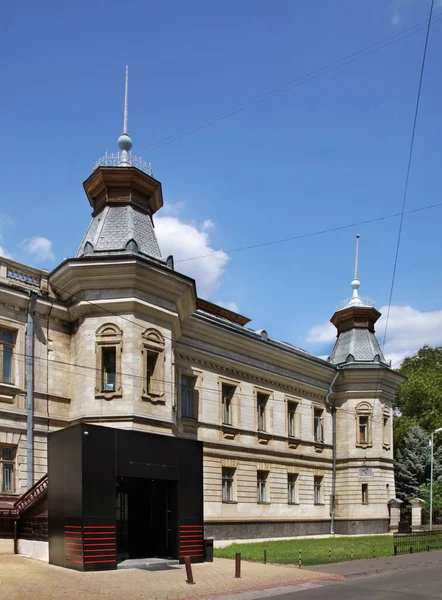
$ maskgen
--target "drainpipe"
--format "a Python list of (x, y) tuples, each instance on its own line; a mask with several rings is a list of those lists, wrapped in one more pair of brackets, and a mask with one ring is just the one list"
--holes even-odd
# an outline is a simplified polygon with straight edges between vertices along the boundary
[(30, 298), (27, 319), (26, 350), (26, 374), (27, 396), (27, 489), (32, 488), (34, 481), (34, 451), (33, 432), (34, 410), (34, 311), (37, 295), (34, 291), (30, 291)]
[(337, 452), (336, 418), (336, 408), (335, 403), (330, 401), (330, 397), (333, 392), (333, 387), (340, 373), (339, 366), (329, 387), (329, 389), (325, 401), (326, 406), (331, 410), (332, 418), (332, 458), (333, 462), (332, 471), (332, 488), (330, 514), (330, 534), (335, 535), (335, 505), (336, 483), (336, 478), (337, 462), (336, 458)]

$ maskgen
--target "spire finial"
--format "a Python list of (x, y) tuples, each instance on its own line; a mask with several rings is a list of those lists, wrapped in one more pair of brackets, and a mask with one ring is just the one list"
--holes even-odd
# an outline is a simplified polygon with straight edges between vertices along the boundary
[(118, 139), (118, 145), (121, 151), (121, 155), (120, 166), (130, 166), (130, 162), (128, 154), (132, 147), (132, 141), (128, 133), (128, 66), (126, 66), (125, 83), (125, 90), (124, 113), (123, 132)]
[(360, 286), (360, 282), (358, 279), (358, 269), (359, 247), (359, 242), (360, 234), (356, 234), (356, 247), (355, 262), (354, 277), (351, 283), (351, 287), (353, 288), (353, 298), (359, 298), (358, 290)]

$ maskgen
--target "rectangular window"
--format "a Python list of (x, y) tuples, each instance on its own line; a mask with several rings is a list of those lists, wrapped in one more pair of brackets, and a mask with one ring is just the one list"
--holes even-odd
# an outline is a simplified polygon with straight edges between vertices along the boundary
[(266, 431), (266, 408), (268, 400), (268, 395), (260, 393), (257, 393), (257, 419), (258, 431)]
[(10, 493), (15, 491), (15, 447), (0, 447), (0, 492)]
[(314, 408), (314, 442), (324, 442), (324, 437), (323, 414), (323, 410), (319, 408)]
[(368, 504), (368, 485), (369, 484), (365, 483), (363, 484), (362, 484), (361, 488), (362, 504)]
[(389, 417), (384, 415), (383, 418), (383, 443), (384, 447), (389, 447), (391, 442), (390, 439), (390, 421)]
[(109, 391), (115, 391), (116, 377), (116, 347), (111, 347), (103, 346), (101, 350), (102, 354), (102, 391), (108, 392)]
[(13, 331), (5, 329), (0, 329), (0, 381), (4, 383), (13, 383), (13, 354), (15, 342), (15, 334)]
[(288, 437), (296, 437), (296, 418), (297, 402), (287, 402), (287, 411), (288, 433)]
[(268, 471), (257, 471), (257, 503), (266, 503), (268, 498), (267, 491), (267, 487)]
[(223, 502), (230, 502), (234, 501), (233, 492), (233, 487), (234, 473), (236, 471), (232, 468), (222, 468), (222, 498)]
[(322, 504), (322, 484), (323, 478), (320, 476), (315, 476), (314, 479), (314, 503), (315, 505)]
[(358, 444), (369, 444), (369, 416), (360, 415), (358, 418), (359, 419), (358, 432)]
[(195, 393), (196, 377), (187, 375), (182, 375), (181, 380), (181, 401), (182, 399), (181, 413), (182, 417), (193, 418), (197, 418), (196, 412), (194, 407), (195, 403)]
[(234, 394), (236, 389), (235, 386), (230, 385), (222, 383), (222, 423), (228, 425), (232, 425), (232, 402)]
[(147, 352), (146, 355), (146, 394), (153, 393), (156, 388), (154, 375), (157, 361), (158, 357), (158, 354), (153, 352)]
[(290, 504), (294, 504), (297, 502), (296, 491), (297, 478), (297, 474), (288, 474), (288, 503)]

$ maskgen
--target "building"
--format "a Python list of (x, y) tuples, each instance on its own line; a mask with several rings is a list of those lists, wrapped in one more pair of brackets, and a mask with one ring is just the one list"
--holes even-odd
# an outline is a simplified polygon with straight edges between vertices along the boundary
[[(43, 500), (47, 485), (49, 433), (84, 423), (201, 442), (203, 455), (205, 535), (219, 540), (335, 533), (379, 533), (389, 531), (389, 501), (395, 498), (392, 439), (392, 401), (401, 377), (387, 364), (375, 336), (375, 324), (380, 315), (371, 301), (359, 297), (357, 268), (352, 282), (353, 296), (338, 308), (331, 319), (337, 330), (336, 345), (328, 361), (246, 326), (249, 319), (198, 297), (195, 281), (175, 270), (172, 257), (163, 258), (155, 235), (154, 216), (163, 204), (161, 183), (153, 177), (150, 166), (131, 154), (132, 142), (127, 132), (127, 86), (124, 130), (118, 141), (120, 153), (103, 157), (83, 185), (92, 210), (92, 220), (75, 257), (63, 261), (50, 274), (0, 257), (0, 512), (5, 536), (11, 529), (12, 518), (20, 520), (18, 538), (45, 539), (46, 506)], [(35, 538), (35, 523), (41, 523)]]

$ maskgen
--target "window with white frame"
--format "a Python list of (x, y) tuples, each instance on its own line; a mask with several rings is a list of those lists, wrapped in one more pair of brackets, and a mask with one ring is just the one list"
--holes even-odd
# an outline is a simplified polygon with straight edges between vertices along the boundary
[(372, 413), (372, 409), (371, 405), (367, 402), (361, 402), (356, 408), (356, 444), (365, 447), (371, 445), (371, 431)]
[(191, 375), (183, 374), (181, 377), (181, 416), (187, 418), (196, 419), (198, 418), (197, 409), (197, 392), (196, 387), (197, 377)]
[(222, 382), (221, 396), (222, 406), (222, 423), (226, 425), (232, 425), (233, 421), (232, 420), (233, 398), (235, 393), (236, 387)]
[(0, 446), (0, 491), (4, 493), (15, 493), (15, 460), (16, 448), (9, 446)]
[(322, 408), (314, 407), (313, 424), (313, 429), (314, 441), (320, 443), (324, 442), (324, 411)]
[(287, 477), (288, 477), (287, 483), (288, 489), (288, 502), (289, 504), (293, 504), (297, 503), (297, 483), (298, 475), (296, 474), (289, 473)]
[(14, 331), (8, 329), (0, 328), (0, 382), (9, 384), (13, 383), (13, 361), (15, 342), (16, 335)]
[(298, 405), (297, 403), (292, 401), (287, 401), (287, 417), (288, 433), (288, 437), (296, 437), (297, 432), (296, 427), (296, 413)]
[(268, 503), (268, 492), (267, 488), (268, 476), (268, 471), (257, 471), (257, 503)]
[(269, 396), (266, 394), (258, 392), (257, 395), (257, 427), (258, 431), (266, 431), (266, 410)]
[(235, 470), (234, 468), (222, 467), (222, 502), (234, 502), (234, 494), (233, 489)]
[(322, 495), (323, 477), (321, 476), (314, 476), (314, 505), (318, 505), (323, 503), (322, 499)]

